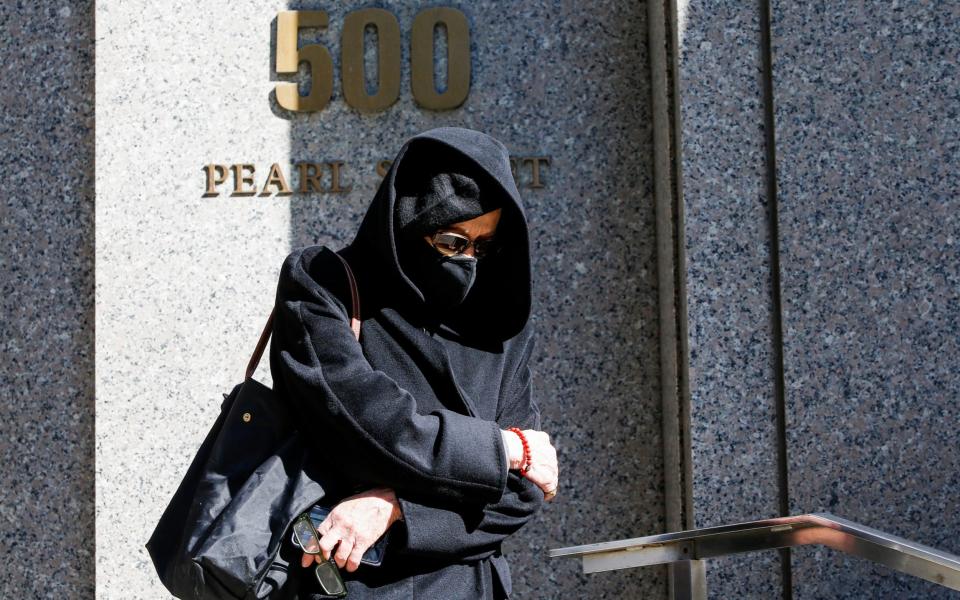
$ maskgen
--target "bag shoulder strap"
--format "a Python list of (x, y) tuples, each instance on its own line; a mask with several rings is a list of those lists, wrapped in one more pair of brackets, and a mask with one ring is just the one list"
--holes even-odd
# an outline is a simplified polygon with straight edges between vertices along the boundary
[(359, 341), (360, 331), (360, 305), (358, 287), (352, 270), (347, 261), (340, 255), (335, 252), (334, 253), (342, 263), (345, 269), (351, 290), (352, 307), (351, 314), (351, 328), (355, 336)]
[[(356, 282), (352, 270), (346, 260), (336, 252), (333, 252), (340, 260), (345, 268), (350, 287), (352, 303), (351, 310), (351, 328), (355, 336), (359, 341), (360, 329), (360, 309), (359, 294)], [(258, 365), (272, 333), (275, 307), (271, 312), (259, 339), (256, 347), (248, 363), (245, 373), (245, 380), (251, 378)]]

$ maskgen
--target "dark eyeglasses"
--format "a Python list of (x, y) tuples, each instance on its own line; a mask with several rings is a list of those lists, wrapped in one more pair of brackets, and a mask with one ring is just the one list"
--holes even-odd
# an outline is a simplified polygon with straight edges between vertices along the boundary
[(495, 254), (500, 251), (502, 245), (497, 237), (472, 241), (467, 237), (461, 234), (450, 231), (438, 231), (431, 236), (429, 243), (438, 251), (446, 256), (452, 256), (464, 253), (473, 245), (474, 251), (474, 256), (478, 259)]
[[(329, 559), (322, 560), (315, 568), (315, 574), (325, 595), (340, 598), (347, 597), (347, 590), (332, 555)], [(322, 559), (320, 544), (320, 537), (307, 512), (303, 513), (293, 522), (293, 531), (298, 543), (305, 553), (315, 555), (320, 554)]]

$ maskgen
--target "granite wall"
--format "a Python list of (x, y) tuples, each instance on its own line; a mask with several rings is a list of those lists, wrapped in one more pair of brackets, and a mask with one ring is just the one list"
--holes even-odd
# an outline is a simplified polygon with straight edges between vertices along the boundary
[(50, 598), (93, 597), (94, 506), (94, 378), (93, 327), (94, 323), (93, 134), (93, 2), (0, 3), (0, 44), (4, 59), (0, 64), (0, 167), (5, 181), (0, 196), (0, 312), (0, 396), (4, 413), (0, 427), (0, 598)]
[[(960, 7), (953, 3), (868, 1), (825, 5), (773, 1), (774, 71), (781, 228), (790, 491), (793, 511), (823, 510), (960, 555), (960, 432), (957, 428), (960, 348), (960, 169)], [(846, 597), (955, 598), (956, 592), (829, 551), (805, 550), (794, 554), (795, 595), (799, 598)]]
[[(680, 55), (683, 184), (686, 210), (695, 507), (698, 526), (776, 515), (779, 498), (788, 499), (790, 514), (825, 511), (952, 552), (958, 552), (957, 497), (960, 486), (956, 403), (960, 280), (957, 152), (959, 100), (957, 66), (960, 11), (948, 4), (923, 2), (771, 3), (773, 69), (765, 74), (761, 59), (761, 3), (681, 2)], [(948, 598), (948, 590), (824, 548), (804, 548), (792, 551), (792, 594), (798, 598)], [(711, 597), (771, 597), (781, 585), (776, 552), (710, 562), (707, 573)], [(765, 158), (763, 77), (772, 82), (780, 256), (771, 254), (770, 198), (764, 180), (772, 166)], [(778, 351), (783, 355), (785, 431), (778, 436), (776, 421)], [(779, 262), (782, 311), (776, 312), (771, 283)], [(786, 443), (786, 472), (777, 472), (777, 443)], [(779, 321), (785, 335), (779, 346), (772, 326)], [(786, 489), (776, 484), (780, 474), (787, 477)]]

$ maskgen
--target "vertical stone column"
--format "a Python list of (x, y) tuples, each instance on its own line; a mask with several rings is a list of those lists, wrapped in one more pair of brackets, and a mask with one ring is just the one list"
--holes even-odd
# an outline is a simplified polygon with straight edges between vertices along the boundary
[[(451, 4), (468, 15), (471, 39), (471, 91), (464, 105), (448, 111), (431, 111), (416, 104), (410, 93), (409, 34), (420, 4), (399, 1), (386, 6), (401, 26), (400, 95), (396, 103), (378, 112), (362, 113), (345, 102), (341, 85), (341, 36), (346, 15), (359, 7), (342, 3), (326, 4), (330, 27), (301, 33), (301, 44), (323, 44), (333, 61), (333, 93), (329, 106), (315, 113), (293, 113), (278, 106), (273, 87), (295, 77), (274, 72), (276, 13), (304, 7), (284, 3), (208, 2), (191, 5), (103, 2), (97, 5), (97, 579), (102, 598), (162, 597), (164, 593), (142, 546), (220, 407), (221, 394), (237, 383), (272, 303), (281, 260), (294, 247), (315, 243), (339, 248), (350, 241), (380, 181), (378, 162), (391, 159), (406, 137), (437, 125), (461, 125), (487, 131), (505, 142), (517, 160), (517, 177), (530, 219), (539, 341), (534, 366), (536, 400), (561, 454), (564, 483), (559, 499), (507, 544), (517, 596), (659, 597), (666, 591), (663, 570), (649, 569), (584, 576), (576, 562), (548, 559), (547, 548), (663, 531), (663, 511), (654, 230), (650, 174), (649, 80), (644, 3), (607, 1), (578, 5), (543, 2)], [(321, 194), (260, 194), (271, 164), (278, 163), (289, 175), (295, 162), (338, 164), (339, 184), (334, 192), (330, 167), (323, 172)], [(204, 164), (253, 165), (256, 194), (233, 195), (234, 172), (216, 195), (206, 195)], [(363, 65), (373, 73), (375, 36), (369, 40)], [(269, 369), (261, 368), (257, 378), (269, 384)]]
[(0, 237), (3, 247), (0, 263), (0, 391), (4, 412), (0, 425), (0, 504), (2, 511), (0, 530), (0, 596), (7, 598), (56, 597), (94, 597), (94, 369), (93, 346), (94, 310), (93, 197), (94, 107), (93, 2), (40, 2), (0, 4), (0, 81), (0, 157), (5, 182), (0, 197)]
[[(691, 443), (694, 515), (697, 528), (778, 516), (777, 430), (774, 387), (775, 355), (772, 343), (772, 301), (770, 239), (765, 172), (759, 6), (753, 2), (678, 2), (678, 71), (680, 122), (680, 167), (684, 211), (689, 342)], [(782, 588), (779, 557), (773, 552), (732, 556), (708, 561), (706, 570), (710, 598), (776, 597)]]

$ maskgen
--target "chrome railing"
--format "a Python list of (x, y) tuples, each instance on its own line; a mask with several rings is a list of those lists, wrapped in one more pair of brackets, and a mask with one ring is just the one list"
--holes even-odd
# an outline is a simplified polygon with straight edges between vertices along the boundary
[(796, 546), (820, 544), (841, 552), (871, 560), (891, 568), (960, 591), (960, 557), (826, 513), (813, 513), (795, 516), (774, 518), (721, 526), (662, 534), (623, 540), (590, 544), (550, 550), (550, 557), (580, 558), (585, 573), (698, 560), (738, 553)]

